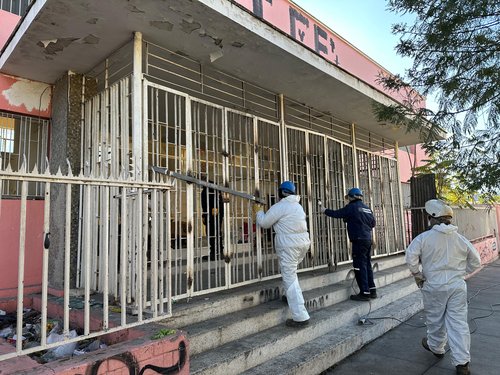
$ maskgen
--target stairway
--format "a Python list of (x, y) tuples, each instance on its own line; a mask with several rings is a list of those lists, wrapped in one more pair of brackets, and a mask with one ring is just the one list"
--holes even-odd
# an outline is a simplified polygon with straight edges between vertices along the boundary
[[(374, 260), (374, 276), (379, 298), (366, 302), (349, 301), (349, 296), (354, 293), (354, 275), (350, 266), (341, 266), (334, 273), (323, 269), (299, 274), (299, 279), (311, 320), (308, 326), (301, 328), (285, 327), (284, 322), (288, 316), (288, 306), (281, 301), (280, 289), (281, 279), (276, 279), (195, 298), (174, 305), (173, 317), (161, 322), (170, 328), (179, 328), (187, 333), (189, 341), (190, 368), (192, 374), (317, 374), (327, 369), (410, 317), (422, 308), (420, 294), (404, 262), (404, 257), (400, 255)], [(361, 325), (360, 319), (366, 319)]]

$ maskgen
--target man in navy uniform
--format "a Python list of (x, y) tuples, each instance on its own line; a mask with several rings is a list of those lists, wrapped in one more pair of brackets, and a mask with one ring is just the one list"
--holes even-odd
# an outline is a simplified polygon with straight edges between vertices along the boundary
[(348, 235), (352, 246), (353, 267), (355, 272), (355, 277), (360, 291), (359, 294), (351, 295), (349, 299), (357, 301), (368, 301), (372, 298), (376, 298), (377, 296), (375, 284), (373, 278), (373, 274), (371, 262), (372, 231), (375, 226), (375, 219), (372, 210), (363, 203), (363, 192), (358, 188), (351, 188), (345, 197), (350, 201), (346, 206), (338, 210), (333, 210), (321, 207), (320, 201), (320, 209), (326, 216), (343, 219), (347, 224)]

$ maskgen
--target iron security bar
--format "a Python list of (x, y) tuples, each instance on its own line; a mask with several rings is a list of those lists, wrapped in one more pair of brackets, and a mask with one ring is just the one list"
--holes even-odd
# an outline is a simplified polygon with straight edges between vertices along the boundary
[(266, 204), (266, 201), (257, 197), (253, 195), (238, 191), (225, 187), (212, 183), (190, 176), (171, 171), (167, 168), (152, 166), (151, 168), (154, 172), (162, 174), (184, 181), (188, 183), (194, 183), (198, 185), (204, 186), (210, 189), (216, 190), (233, 195), (257, 202), (261, 204)]

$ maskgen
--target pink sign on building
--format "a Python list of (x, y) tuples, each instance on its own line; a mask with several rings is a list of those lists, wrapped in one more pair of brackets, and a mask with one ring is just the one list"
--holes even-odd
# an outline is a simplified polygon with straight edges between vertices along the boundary
[(17, 25), (17, 24), (21, 17), (15, 14), (1, 10), (0, 11), (0, 50), (2, 49), (12, 33)]
[(240, 5), (258, 18), (272, 25), (317, 54), (349, 73), (400, 102), (406, 97), (396, 92), (386, 90), (378, 81), (380, 75), (390, 75), (390, 73), (316, 19), (288, 0), (234, 0)]

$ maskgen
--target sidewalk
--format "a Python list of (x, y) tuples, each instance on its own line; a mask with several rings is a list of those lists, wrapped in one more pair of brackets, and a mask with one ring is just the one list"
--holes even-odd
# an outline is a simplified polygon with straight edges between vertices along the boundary
[[(426, 336), (425, 319), (422, 311), (407, 321), (371, 343), (322, 374), (327, 375), (390, 375), (394, 374), (415, 375), (455, 375), (455, 369), (451, 364), (449, 351), (442, 360), (435, 357), (421, 346), (421, 338)], [(500, 305), (492, 306), (500, 303), (500, 258), (485, 267), (467, 280), (469, 300), (469, 325), (471, 333), (471, 375), (500, 375)]]

